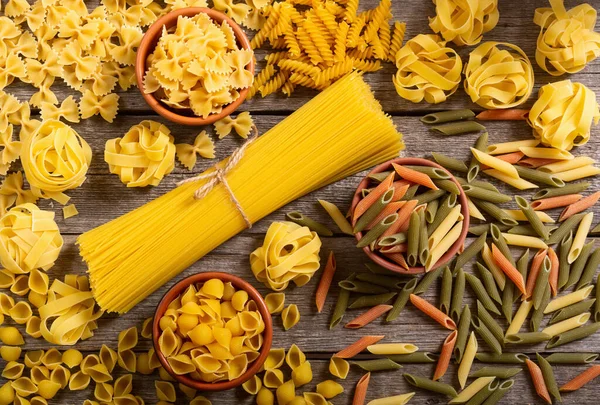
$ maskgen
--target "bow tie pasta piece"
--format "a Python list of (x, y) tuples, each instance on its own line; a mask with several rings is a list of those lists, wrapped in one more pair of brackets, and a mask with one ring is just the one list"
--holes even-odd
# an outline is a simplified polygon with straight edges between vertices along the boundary
[(238, 114), (236, 118), (232, 118), (231, 116), (227, 116), (222, 119), (215, 122), (214, 124), (215, 130), (219, 137), (221, 139), (230, 134), (233, 129), (242, 138), (246, 139), (251, 131), (254, 124), (251, 116), (249, 112), (243, 112)]
[(243, 3), (234, 3), (233, 0), (213, 0), (213, 4), (215, 9), (223, 12), (229, 17), (239, 24), (243, 22), (252, 8), (248, 5)]
[(570, 150), (575, 146), (580, 146), (588, 142), (592, 124), (597, 125), (600, 119), (600, 113), (595, 93), (581, 83), (566, 80), (548, 84), (540, 88), (538, 98), (530, 110), (527, 121), (534, 130), (534, 136), (541, 140), (543, 144), (562, 150)]
[(15, 78), (23, 79), (27, 77), (26, 67), (24, 62), (16, 53), (12, 52), (4, 58), (0, 58), (0, 90), (3, 89), (14, 81)]
[(95, 70), (100, 62), (100, 60), (93, 56), (86, 56), (81, 46), (78, 42), (71, 42), (64, 46), (59, 54), (58, 63), (64, 67), (67, 66), (71, 66), (75, 68), (75, 75), (78, 80), (88, 79)]
[(86, 51), (90, 49), (98, 34), (99, 34), (100, 24), (98, 21), (91, 20), (84, 23), (81, 17), (76, 13), (78, 12), (72, 10), (65, 15), (58, 29), (58, 37), (63, 38), (68, 38), (71, 40), (77, 41), (81, 49)]
[(210, 159), (215, 158), (215, 146), (212, 140), (207, 135), (206, 131), (202, 131), (195, 139), (193, 145), (185, 144), (176, 144), (176, 155), (178, 160), (189, 170), (193, 170), (197, 160), (197, 154), (204, 158), (208, 158)]
[(22, 143), (19, 141), (13, 141), (13, 125), (9, 123), (7, 129), (0, 132), (0, 147), (2, 147), (2, 151), (0, 153), (0, 175), (6, 175), (9, 168), (12, 162), (16, 160), (19, 156), (22, 148)]
[(56, 106), (52, 104), (44, 102), (41, 107), (41, 111), (40, 113), (43, 120), (60, 120), (60, 118), (64, 118), (65, 120), (70, 122), (77, 123), (80, 121), (79, 112), (79, 108), (77, 103), (73, 96), (69, 96), (64, 99), (60, 106)]
[(56, 120), (45, 120), (35, 132), (24, 141), (21, 159), (27, 180), (30, 184), (35, 195), (39, 197), (54, 199), (64, 205), (70, 198), (62, 192), (79, 187), (85, 181), (87, 172), (92, 158), (92, 152), (90, 147), (84, 139), (74, 130), (66, 124)]
[(436, 6), (436, 16), (430, 19), (429, 25), (434, 32), (441, 34), (444, 40), (453, 42), (457, 45), (474, 45), (480, 42), (484, 33), (488, 32), (495, 27), (499, 19), (498, 0), (432, 0)]
[(35, 204), (38, 198), (33, 193), (31, 190), (24, 190), (23, 185), (23, 175), (21, 171), (12, 173), (6, 177), (0, 186), (0, 201), (2, 201), (3, 209), (0, 213), (0, 216), (4, 214), (5, 210), (9, 208), (14, 204), (19, 205), (27, 203)]
[(534, 82), (534, 75), (532, 66), (526, 54), (518, 47), (509, 43), (485, 42), (471, 52), (464, 71), (465, 75), (464, 86), (472, 101), (487, 109), (512, 108), (525, 102), (532, 93)]
[(111, 48), (110, 53), (114, 60), (124, 65), (134, 65), (135, 61), (137, 48), (139, 47), (144, 32), (139, 28), (134, 26), (123, 26), (117, 33), (118, 45), (115, 45)]
[(49, 51), (44, 62), (33, 58), (27, 58), (25, 61), (28, 79), (34, 87), (40, 87), (47, 77), (61, 77), (63, 73), (62, 65), (58, 63), (58, 55), (53, 51)]
[(320, 260), (319, 255), (321, 242), (317, 234), (309, 229), (290, 222), (274, 222), (269, 227), (262, 246), (253, 251), (250, 256), (251, 269), (258, 281), (275, 291), (284, 291), (292, 280), (299, 287), (306, 284), (320, 267)]
[(131, 127), (122, 138), (117, 138), (107, 141), (105, 148), (105, 160), (109, 165), (110, 172), (118, 175), (121, 181), (129, 187), (142, 187), (150, 185), (157, 186), (164, 176), (173, 171), (176, 148), (173, 142), (174, 138), (167, 127), (155, 121), (146, 120)]
[(461, 80), (462, 60), (458, 54), (436, 35), (419, 34), (407, 42), (398, 52), (396, 56), (396, 65), (398, 70), (393, 79), (394, 86), (400, 96), (415, 103), (421, 102), (424, 98), (428, 103), (441, 103), (456, 91)]
[(112, 123), (118, 112), (118, 105), (119, 95), (114, 93), (108, 94), (105, 96), (98, 96), (89, 90), (85, 90), (81, 99), (80, 100), (80, 113), (82, 119), (86, 119), (94, 115), (100, 115), (105, 120), (110, 123)]
[(0, 220), (0, 262), (3, 267), (14, 274), (28, 274), (31, 270), (40, 268), (46, 271), (52, 267), (59, 254), (63, 244), (63, 239), (55, 222), (53, 212), (40, 210), (35, 204), (26, 203), (12, 208)]
[(236, 50), (231, 52), (230, 52), (225, 56), (225, 60), (233, 70), (229, 78), (231, 85), (236, 88), (246, 88), (251, 86), (253, 81), (253, 74), (245, 68), (251, 61), (253, 57), (253, 53), (248, 50)]
[(581, 71), (590, 62), (597, 58), (600, 54), (600, 34), (594, 31), (597, 14), (596, 10), (587, 3), (581, 4), (569, 10), (565, 8), (563, 0), (550, 0), (551, 8), (537, 8), (534, 17), (534, 23), (540, 27), (540, 32), (537, 40), (536, 61), (541, 68), (553, 76), (559, 76), (566, 73), (575, 73)]

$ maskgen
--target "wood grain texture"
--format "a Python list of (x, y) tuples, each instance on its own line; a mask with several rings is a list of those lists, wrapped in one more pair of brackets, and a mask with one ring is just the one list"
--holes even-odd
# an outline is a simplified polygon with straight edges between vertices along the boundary
[[(314, 381), (296, 392), (313, 391), (316, 383), (332, 377), (327, 371), (328, 357), (365, 334), (385, 334), (385, 342), (408, 342), (417, 344), (420, 350), (438, 352), (446, 334), (438, 325), (408, 304), (400, 317), (389, 325), (377, 321), (360, 330), (347, 330), (339, 326), (333, 331), (328, 330), (329, 316), (339, 290), (337, 282), (353, 272), (364, 272), (368, 258), (354, 246), (354, 239), (340, 234), (316, 200), (325, 198), (345, 210), (363, 173), (323, 188), (287, 205), (215, 250), (154, 293), (129, 313), (120, 317), (108, 314), (101, 318), (95, 336), (78, 344), (77, 348), (88, 353), (97, 352), (103, 343), (116, 348), (118, 331), (136, 325), (140, 327), (145, 318), (152, 316), (156, 305), (170, 286), (187, 275), (209, 270), (230, 272), (243, 277), (265, 294), (269, 291), (254, 279), (249, 267), (248, 254), (260, 244), (271, 221), (283, 219), (285, 211), (298, 210), (336, 230), (334, 237), (323, 238), (322, 261), (331, 249), (336, 252), (338, 268), (323, 314), (316, 314), (314, 295), (318, 277), (303, 288), (290, 288), (286, 293), (286, 303), (297, 303), (302, 316), (300, 324), (284, 333), (279, 316), (275, 318), (274, 346), (287, 348), (294, 342), (313, 360)], [(167, 124), (179, 142), (191, 142), (201, 129), (168, 123), (151, 112), (135, 88), (121, 94), (120, 114), (111, 125), (96, 117), (73, 126), (92, 146), (94, 154), (87, 181), (80, 188), (68, 192), (81, 214), (63, 221), (60, 206), (41, 200), (40, 207), (57, 211), (57, 221), (65, 238), (65, 246), (57, 263), (50, 272), (52, 277), (62, 277), (66, 274), (84, 274), (86, 269), (79, 256), (75, 242), (77, 235), (131, 210), (172, 189), (178, 181), (209, 167), (214, 161), (201, 159), (192, 173), (179, 166), (155, 188), (127, 189), (116, 176), (109, 173), (103, 158), (104, 144), (108, 139), (123, 135), (129, 127), (145, 119), (154, 119)], [(387, 63), (381, 71), (364, 75), (385, 110), (392, 115), (406, 143), (405, 156), (429, 158), (431, 151), (439, 151), (459, 159), (469, 159), (468, 148), (478, 135), (449, 138), (431, 133), (418, 119), (424, 112), (463, 107), (480, 109), (471, 103), (462, 88), (442, 105), (414, 104), (400, 98), (393, 88), (391, 77), (396, 68)], [(493, 31), (485, 35), (485, 39), (510, 42), (521, 46), (533, 60), (538, 29), (532, 22), (534, 8), (549, 6), (544, 0), (500, 0), (500, 22)], [(260, 131), (265, 132), (316, 94), (310, 91), (299, 91), (289, 98), (279, 95), (253, 99), (243, 105), (242, 110), (252, 111)], [(430, 377), (436, 365), (405, 365), (403, 370), (373, 374), (367, 400), (414, 391), (401, 376), (404, 371)], [(407, 39), (419, 33), (430, 33), (426, 18), (434, 15), (434, 4), (428, 0), (408, 1), (392, 0), (395, 19), (407, 22)], [(532, 130), (523, 122), (486, 123), (490, 134), (490, 143), (529, 138)], [(516, 384), (501, 404), (542, 404), (536, 396), (525, 371), (515, 376)], [(252, 404), (254, 400), (239, 388), (222, 393), (205, 394), (216, 404)], [(151, 404), (157, 401), (154, 388), (154, 376), (135, 375), (133, 390)], [(563, 395), (564, 404), (597, 404), (595, 394), (598, 384), (593, 382), (578, 392)], [(600, 91), (600, 63), (592, 63), (582, 72), (570, 77)], [(226, 157), (244, 141), (234, 135), (217, 141), (211, 126), (206, 128), (216, 142), (218, 159)], [(600, 352), (600, 333), (586, 340), (559, 347), (556, 351)], [(85, 398), (93, 398), (93, 386), (81, 392), (62, 392), (51, 402), (58, 404), (81, 404)], [(343, 384), (346, 391), (331, 402), (337, 404), (350, 404), (354, 386), (363, 372), (354, 368)], [(447, 403), (447, 398), (417, 390), (410, 404), (429, 405)], [(582, 371), (586, 366), (554, 366), (559, 386)], [(599, 159), (600, 131), (595, 127), (590, 143), (575, 152)], [(540, 85), (559, 80), (543, 73), (534, 62), (537, 90), (525, 106), (531, 106)], [(21, 84), (6, 88), (24, 101), (34, 92), (29, 85)], [(44, 341), (26, 336), (25, 350), (51, 347)], [(437, 305), (439, 281), (422, 297)], [(506, 349), (525, 352), (534, 357), (536, 351), (545, 352), (542, 345)], [(452, 364), (443, 381), (456, 385), (456, 369)], [(71, 93), (65, 86), (54, 85), (60, 100)], [(145, 351), (151, 347), (150, 341), (141, 340), (136, 350)], [(464, 302), (473, 304), (473, 292), (467, 287)], [(600, 178), (594, 178), (591, 191), (600, 190)], [(376, 0), (361, 0), (364, 8), (376, 4)], [(465, 59), (472, 48), (460, 48), (459, 52)], [(177, 404), (189, 403), (179, 391)], [(600, 7), (600, 0), (589, 0), (594, 7)], [(361, 310), (352, 310), (346, 319), (358, 314)], [(581, 2), (567, 0), (567, 8)], [(481, 351), (489, 351), (484, 342), (480, 342)], [(596, 221), (600, 218), (600, 209), (595, 207)], [(257, 58), (261, 60), (266, 52), (258, 51)], [(500, 186), (507, 193), (514, 193), (511, 188)], [(470, 262), (464, 269), (472, 272)], [(501, 319), (501, 327), (506, 328), (506, 323)], [(6, 363), (0, 359), (0, 369)]]

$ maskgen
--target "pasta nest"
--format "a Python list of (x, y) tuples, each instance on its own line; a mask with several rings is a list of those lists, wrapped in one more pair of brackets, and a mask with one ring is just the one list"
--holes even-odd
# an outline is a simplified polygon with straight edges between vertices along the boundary
[(62, 193), (67, 190), (77, 188), (85, 181), (87, 172), (92, 159), (92, 150), (86, 141), (73, 129), (68, 125), (53, 119), (45, 120), (32, 134), (24, 139), (21, 160), (25, 174), (33, 192), (37, 197), (52, 198), (64, 204), (70, 199)]
[(534, 130), (534, 136), (542, 141), (546, 145), (563, 150), (570, 150), (575, 146), (580, 146), (588, 142), (592, 124), (597, 125), (600, 119), (600, 113), (595, 93), (584, 85), (580, 83), (565, 80), (560, 82), (550, 83), (540, 88), (538, 99), (532, 107), (527, 118), (527, 122)]
[[(465, 75), (464, 86), (472, 101), (487, 109), (510, 108), (517, 106), (525, 102), (532, 93), (534, 82), (533, 68), (529, 59), (522, 49), (509, 43), (491, 42), (485, 42), (471, 52), (464, 71)], [(508, 49), (500, 49), (501, 46)]]
[(415, 103), (421, 102), (424, 98), (427, 102), (436, 104), (444, 101), (456, 91), (461, 80), (462, 60), (455, 50), (446, 46), (446, 42), (442, 41), (439, 36), (431, 34), (420, 34), (410, 40), (397, 52), (396, 59), (397, 72), (393, 77), (393, 82), (397, 92), (402, 97)]
[(26, 274), (35, 269), (42, 269), (46, 271), (52, 267), (58, 257), (63, 245), (63, 239), (54, 218), (54, 212), (42, 210), (32, 203), (25, 203), (11, 208), (5, 215), (0, 218), (0, 262), (5, 269), (14, 274)]
[(118, 175), (121, 181), (129, 187), (142, 187), (150, 185), (157, 186), (164, 176), (168, 174), (173, 170), (176, 150), (173, 137), (166, 126), (158, 122), (150, 120), (145, 120), (132, 126), (122, 138), (115, 138), (108, 141), (105, 146), (105, 160), (109, 165), (110, 172)]
[(540, 8), (536, 9), (533, 22), (541, 28), (537, 39), (536, 60), (539, 66), (554, 77), (567, 73), (575, 73), (581, 71), (590, 62), (600, 55), (600, 33), (594, 32), (597, 15), (596, 10), (588, 4), (581, 4), (567, 11), (562, 0), (550, 0), (552, 8)]
[(488, 32), (494, 28), (497, 24), (499, 19), (498, 0), (432, 0), (436, 7), (436, 16), (429, 19), (430, 28), (436, 33), (440, 33), (446, 41), (451, 41), (458, 45), (474, 45), (480, 42), (484, 33)]
[(266, 286), (276, 291), (284, 291), (292, 280), (299, 287), (306, 284), (320, 267), (320, 259), (319, 254), (321, 245), (321, 241), (316, 232), (311, 232), (309, 228), (301, 226), (291, 222), (284, 221), (272, 223), (267, 231), (263, 245), (251, 253), (250, 257), (251, 269), (256, 278)]

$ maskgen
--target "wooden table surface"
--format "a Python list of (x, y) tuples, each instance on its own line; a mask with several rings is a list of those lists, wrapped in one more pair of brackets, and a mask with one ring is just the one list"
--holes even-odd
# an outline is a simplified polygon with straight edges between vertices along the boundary
[[(179, 126), (166, 121), (149, 110), (136, 88), (121, 94), (120, 110), (113, 125), (95, 117), (72, 126), (92, 145), (94, 153), (87, 181), (79, 188), (68, 193), (79, 210), (80, 215), (64, 221), (57, 204), (41, 200), (40, 207), (57, 211), (57, 221), (66, 242), (57, 264), (50, 271), (51, 277), (62, 277), (66, 274), (85, 274), (86, 270), (74, 243), (79, 234), (129, 211), (172, 189), (177, 182), (193, 175), (180, 165), (156, 187), (130, 189), (121, 184), (117, 176), (110, 174), (103, 158), (104, 143), (109, 139), (123, 135), (129, 127), (145, 119), (153, 119), (165, 123), (176, 137), (176, 142), (192, 142), (200, 128)], [(314, 294), (319, 274), (305, 287), (287, 289), (286, 304), (297, 303), (301, 313), (301, 322), (290, 331), (284, 332), (279, 317), (274, 318), (274, 347), (288, 348), (294, 342), (305, 352), (313, 365), (314, 381), (296, 392), (313, 391), (316, 383), (332, 377), (326, 372), (330, 355), (366, 334), (385, 334), (387, 342), (409, 342), (417, 344), (421, 351), (438, 352), (446, 334), (432, 321), (408, 305), (399, 319), (389, 324), (375, 322), (360, 330), (328, 329), (329, 315), (338, 292), (337, 282), (352, 272), (364, 271), (368, 258), (354, 246), (354, 239), (338, 233), (331, 237), (323, 237), (322, 261), (332, 249), (338, 261), (338, 271), (323, 314), (316, 314)], [(261, 244), (266, 230), (272, 221), (283, 220), (285, 211), (299, 210), (319, 221), (335, 226), (315, 201), (323, 198), (346, 209), (360, 178), (358, 174), (305, 196), (267, 217), (253, 227), (228, 241), (161, 288), (124, 316), (107, 314), (99, 320), (99, 327), (92, 338), (78, 343), (76, 347), (86, 353), (97, 352), (103, 343), (116, 348), (118, 331), (136, 325), (140, 328), (144, 319), (151, 316), (162, 295), (174, 282), (194, 273), (213, 270), (233, 273), (248, 280), (264, 294), (270, 292), (257, 282), (251, 273), (248, 258), (251, 251)], [(468, 149), (477, 135), (447, 138), (431, 134), (418, 118), (429, 111), (466, 107), (478, 109), (461, 89), (442, 105), (414, 104), (402, 99), (395, 92), (391, 78), (396, 68), (388, 63), (381, 71), (364, 75), (387, 113), (391, 114), (406, 143), (405, 157), (429, 157), (431, 151), (440, 151), (460, 159), (468, 159)], [(493, 31), (485, 35), (485, 40), (506, 41), (520, 46), (533, 60), (538, 29), (532, 21), (535, 8), (549, 6), (545, 0), (499, 0), (500, 21)], [(315, 93), (308, 91), (299, 91), (290, 98), (280, 95), (254, 99), (243, 103), (241, 110), (250, 110), (262, 134), (310, 99)], [(376, 373), (372, 376), (367, 400), (414, 391), (401, 376), (404, 371), (430, 377), (435, 365), (405, 365), (401, 371)], [(432, 1), (423, 0), (405, 1), (393, 0), (394, 19), (407, 22), (407, 38), (430, 31), (427, 18), (435, 15)], [(491, 143), (531, 138), (531, 129), (523, 122), (487, 123)], [(534, 393), (527, 371), (515, 376), (516, 384), (501, 403), (510, 404), (543, 403)], [(205, 394), (216, 404), (251, 404), (254, 400), (240, 388), (221, 393)], [(570, 79), (582, 82), (596, 92), (600, 89), (600, 61), (595, 61)], [(155, 376), (135, 375), (134, 394), (140, 395), (149, 403), (156, 403), (154, 385)], [(578, 392), (564, 395), (565, 404), (589, 404), (598, 402), (594, 395), (600, 384), (596, 381)], [(211, 127), (206, 127), (216, 141), (217, 158), (225, 158), (243, 141), (234, 134), (218, 141)], [(600, 333), (586, 340), (559, 347), (556, 351), (600, 352)], [(51, 402), (72, 405), (93, 397), (93, 383), (87, 390), (78, 392), (63, 391)], [(362, 373), (353, 369), (343, 384), (346, 391), (332, 401), (336, 404), (351, 404), (354, 386)], [(574, 152), (599, 158), (600, 128), (594, 128), (590, 142)], [(445, 404), (447, 398), (418, 390), (410, 404)], [(555, 366), (558, 383), (562, 384), (583, 370), (586, 366)], [(568, 77), (554, 78), (544, 72), (534, 63), (537, 87), (525, 107), (531, 106), (541, 85)], [(33, 90), (27, 85), (13, 85), (5, 89), (25, 101)], [(26, 336), (25, 350), (51, 347), (46, 341)], [(536, 351), (546, 352), (543, 345), (509, 348), (535, 356)], [(457, 387), (456, 369), (453, 364), (443, 380)], [(439, 285), (435, 284), (423, 297), (436, 304)], [(212, 165), (214, 161), (201, 159), (192, 173), (199, 173)], [(71, 93), (67, 88), (55, 85), (60, 100)], [(141, 340), (136, 350), (147, 351), (151, 346), (151, 341)], [(595, 178), (589, 191), (600, 190), (600, 179)], [(376, 5), (376, 0), (362, 0), (363, 7)], [(178, 392), (178, 404), (188, 403), (182, 393)], [(464, 58), (471, 49), (462, 47), (459, 52)], [(600, 0), (591, 0), (590, 4), (600, 8)], [(568, 0), (566, 6), (571, 7), (580, 2)], [(467, 300), (472, 301), (471, 292), (467, 287)], [(482, 341), (479, 350), (489, 350)], [(258, 59), (262, 59), (264, 51), (257, 51)], [(509, 194), (514, 190), (501, 187)]]

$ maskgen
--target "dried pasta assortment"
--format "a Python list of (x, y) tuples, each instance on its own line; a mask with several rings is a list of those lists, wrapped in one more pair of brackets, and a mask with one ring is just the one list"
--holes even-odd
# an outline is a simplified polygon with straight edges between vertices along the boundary
[(436, 17), (430, 18), (429, 25), (434, 32), (441, 34), (445, 41), (451, 41), (458, 45), (474, 45), (478, 43), (482, 40), (483, 34), (492, 30), (497, 24), (499, 19), (498, 0), (482, 0), (470, 1), (448, 0), (432, 0), (436, 6)]
[(258, 356), (263, 344), (264, 321), (254, 302), (243, 289), (238, 290), (230, 284), (226, 285), (219, 279), (211, 279), (201, 284), (191, 285), (179, 296), (170, 303), (167, 310), (160, 319), (161, 332), (158, 342), (160, 352), (167, 360), (172, 372), (178, 375), (187, 375), (194, 379), (206, 382), (231, 381), (241, 376)]
[(253, 58), (252, 50), (240, 49), (231, 26), (225, 21), (219, 25), (203, 12), (191, 17), (179, 16), (175, 27), (163, 31), (153, 52), (146, 61), (147, 69), (144, 79), (144, 92), (153, 94), (163, 103), (169, 107), (178, 110), (190, 110), (196, 115), (206, 119), (210, 114), (219, 113), (225, 106), (238, 99), (240, 90), (250, 87), (253, 82), (253, 74), (246, 68)]

